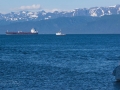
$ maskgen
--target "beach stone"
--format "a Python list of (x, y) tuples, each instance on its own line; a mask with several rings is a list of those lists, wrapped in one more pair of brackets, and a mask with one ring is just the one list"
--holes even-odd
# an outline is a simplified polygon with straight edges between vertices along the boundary
[(120, 81), (120, 65), (116, 67), (113, 71), (113, 75), (114, 75), (116, 80), (119, 81)]

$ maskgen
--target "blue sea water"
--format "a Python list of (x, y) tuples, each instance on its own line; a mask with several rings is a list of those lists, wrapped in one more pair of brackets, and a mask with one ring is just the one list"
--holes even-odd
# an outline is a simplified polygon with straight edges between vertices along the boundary
[(49, 35), (0, 35), (0, 90), (120, 90), (120, 84), (119, 82), (115, 82), (115, 78), (112, 74), (113, 69), (118, 65), (120, 64), (120, 36), (119, 34), (113, 35), (112, 34), (108, 35), (94, 35), (90, 34), (92, 35), (67, 35), (63, 36)]

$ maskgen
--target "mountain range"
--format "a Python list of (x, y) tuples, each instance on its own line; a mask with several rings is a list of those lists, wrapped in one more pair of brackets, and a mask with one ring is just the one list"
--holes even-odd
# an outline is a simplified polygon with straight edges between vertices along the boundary
[(34, 27), (38, 30), (40, 34), (53, 34), (60, 30), (61, 28), (63, 32), (67, 34), (119, 34), (120, 32), (120, 11), (120, 5), (114, 5), (116, 6), (102, 7), (94, 7), (87, 9), (88, 8), (79, 9), (75, 9), (72, 11), (64, 11), (58, 12), (60, 11), (50, 12), (45, 12), (44, 10), (36, 12), (27, 11), (13, 12), (5, 14), (0, 13), (0, 33), (3, 34), (4, 34), (6, 30), (12, 31), (16, 31), (21, 30), (28, 31), (33, 27)]
[(116, 6), (102, 7), (92, 7), (88, 9), (86, 8), (80, 9), (80, 8), (72, 10), (73, 11), (59, 11), (49, 12), (45, 12), (44, 10), (36, 12), (27, 11), (13, 12), (5, 14), (0, 14), (0, 20), (13, 21), (25, 21), (34, 20), (38, 20), (36, 21), (41, 20), (52, 19), (60, 17), (68, 17), (83, 16), (87, 16), (100, 17), (106, 15), (120, 14), (120, 5), (114, 5)]

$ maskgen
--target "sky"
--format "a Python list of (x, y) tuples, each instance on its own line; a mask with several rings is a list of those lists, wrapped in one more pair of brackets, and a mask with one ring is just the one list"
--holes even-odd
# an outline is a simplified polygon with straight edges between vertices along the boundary
[(98, 6), (96, 7), (102, 7), (100, 6), (104, 7), (113, 6), (117, 4), (120, 4), (120, 0), (0, 0), (0, 13), (5, 13), (16, 12), (22, 10), (36, 11), (39, 10), (52, 11), (59, 10), (64, 11), (73, 10), (77, 8), (87, 8), (94, 7)]

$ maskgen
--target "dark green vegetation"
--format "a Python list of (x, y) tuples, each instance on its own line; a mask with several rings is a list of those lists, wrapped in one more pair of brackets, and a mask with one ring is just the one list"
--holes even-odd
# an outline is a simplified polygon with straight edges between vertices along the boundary
[(0, 21), (0, 33), (3, 34), (4, 34), (6, 30), (11, 31), (19, 31), (17, 30), (26, 31), (30, 31), (31, 28), (35, 27), (39, 32), (39, 34), (54, 34), (61, 29), (63, 33), (70, 34), (120, 34), (120, 15), (107, 15), (109, 16), (97, 17), (89, 17), (85, 16), (71, 17), (63, 17), (55, 19), (44, 20), (38, 21), (26, 21), (18, 22), (17, 20), (17, 22)]

